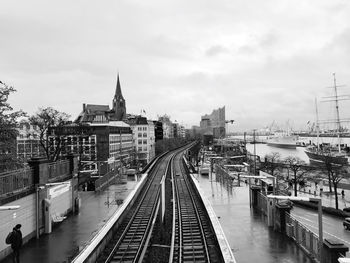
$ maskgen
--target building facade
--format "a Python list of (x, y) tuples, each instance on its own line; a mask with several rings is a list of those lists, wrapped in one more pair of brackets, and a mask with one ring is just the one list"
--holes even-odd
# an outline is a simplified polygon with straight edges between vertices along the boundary
[(214, 138), (224, 138), (226, 134), (225, 123), (226, 125), (225, 114), (225, 105), (224, 107), (216, 109), (210, 114), (205, 115), (201, 117), (200, 126), (202, 134), (212, 134)]
[(79, 173), (89, 173), (93, 175), (102, 175), (109, 171), (114, 170), (119, 170), (123, 167), (127, 167), (130, 162), (131, 162), (133, 146), (132, 141), (132, 132), (130, 126), (123, 122), (119, 121), (110, 121), (112, 122), (100, 123), (87, 123), (82, 126), (74, 124), (72, 125), (68, 125), (60, 129), (60, 142), (55, 132), (55, 128), (51, 129), (49, 139), (50, 139), (51, 151), (56, 151), (60, 146), (61, 156), (65, 156), (69, 154), (77, 154), (80, 162), (79, 169)]
[(41, 145), (40, 142), (40, 132), (38, 128), (30, 124), (29, 122), (25, 121), (21, 121), (17, 129), (18, 133), (16, 141), (17, 149), (17, 157), (25, 161), (33, 157), (44, 156), (45, 156), (44, 150)]
[[(109, 171), (118, 169), (128, 167), (132, 161), (133, 155), (133, 139), (132, 130), (129, 125), (124, 122), (126, 119), (126, 103), (122, 94), (119, 76), (118, 74), (115, 92), (112, 102), (112, 108), (107, 105), (87, 104), (83, 103), (83, 109), (74, 122), (70, 127), (66, 127), (67, 131), (64, 140), (63, 145), (62, 154), (74, 153), (80, 155), (80, 171), (83, 172), (102, 175)], [(84, 126), (84, 131), (76, 132)], [(55, 136), (51, 134), (53, 141)]]
[(109, 105), (83, 104), (83, 110), (76, 119), (74, 123), (105, 123), (111, 121), (122, 121), (126, 120), (126, 103), (121, 91), (121, 87), (119, 78), (118, 74), (116, 89), (112, 102), (112, 107), (110, 110)]
[(146, 165), (147, 163), (155, 157), (155, 126), (153, 121), (148, 121), (147, 118), (140, 116), (129, 116), (126, 122), (129, 124), (133, 132), (134, 156), (137, 166), (141, 165), (142, 166)]
[(174, 138), (174, 133), (173, 124), (170, 120), (170, 117), (168, 115), (164, 115), (160, 117), (159, 117), (158, 121), (162, 122), (163, 136), (164, 139), (173, 138)]
[(160, 121), (153, 121), (155, 129), (155, 141), (158, 141), (163, 139), (163, 123)]

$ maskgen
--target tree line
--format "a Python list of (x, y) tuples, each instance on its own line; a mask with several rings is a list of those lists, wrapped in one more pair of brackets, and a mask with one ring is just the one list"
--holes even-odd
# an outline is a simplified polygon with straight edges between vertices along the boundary
[[(310, 179), (316, 181), (324, 178), (328, 181), (329, 193), (335, 195), (336, 209), (338, 209), (338, 188), (339, 182), (343, 179), (350, 178), (349, 170), (349, 166), (340, 164), (333, 163), (331, 155), (324, 154), (324, 161), (316, 166), (307, 165), (305, 162), (298, 157), (292, 156), (282, 159), (280, 154), (278, 152), (274, 152), (265, 156), (265, 160), (261, 168), (264, 171), (274, 176), (278, 179), (282, 177), (286, 180), (288, 184), (293, 186), (294, 190), (294, 196), (297, 196), (297, 189), (298, 185), (303, 187)], [(282, 172), (287, 170), (287, 176)]]
[[(85, 136), (89, 135), (83, 124), (78, 124), (70, 122), (70, 115), (50, 107), (39, 108), (35, 114), (30, 116), (22, 110), (14, 111), (8, 101), (10, 95), (17, 91), (15, 88), (0, 81), (0, 173), (21, 168), (26, 164), (22, 159), (18, 158), (16, 149), (17, 145), (16, 140), (19, 133), (18, 129), (19, 121), (25, 119), (36, 128), (39, 138), (39, 142), (43, 150), (43, 153), (48, 160), (52, 162), (56, 161), (60, 158), (65, 138), (71, 134)], [(188, 140), (181, 138), (173, 138), (165, 139), (155, 142), (155, 151), (157, 155), (166, 151), (174, 149), (185, 144)], [(51, 138), (54, 134), (54, 140)], [(72, 129), (68, 129), (71, 125)]]

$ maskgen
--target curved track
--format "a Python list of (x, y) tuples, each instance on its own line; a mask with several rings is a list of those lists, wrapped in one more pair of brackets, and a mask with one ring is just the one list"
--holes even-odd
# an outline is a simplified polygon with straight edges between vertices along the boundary
[(96, 262), (100, 263), (105, 262), (161, 262), (154, 259), (149, 258), (148, 248), (160, 205), (160, 183), (167, 175), (172, 176), (173, 188), (173, 197), (175, 201), (166, 205), (174, 210), (173, 229), (172, 240), (170, 246), (170, 257), (169, 262), (223, 262), (221, 253), (213, 230), (205, 208), (200, 197), (196, 194), (191, 182), (187, 179), (188, 171), (183, 160), (183, 152), (188, 146), (167, 154), (157, 162), (149, 173), (146, 183), (137, 198), (110, 241), (98, 258)]
[(125, 218), (111, 241), (97, 261), (98, 262), (137, 262), (142, 261), (144, 255), (147, 247), (147, 243), (149, 240), (154, 222), (155, 216), (158, 210), (159, 204), (158, 200), (160, 191), (159, 184), (167, 170), (174, 153), (166, 156), (159, 162), (156, 165), (149, 176), (148, 182), (143, 191), (139, 196), (134, 204), (132, 209)]

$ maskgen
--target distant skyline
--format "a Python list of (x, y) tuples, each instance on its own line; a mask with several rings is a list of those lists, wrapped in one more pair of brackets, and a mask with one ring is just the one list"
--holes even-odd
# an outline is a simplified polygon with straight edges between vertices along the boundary
[[(23, 1), (3, 0), (0, 9), (0, 80), (16, 88), (17, 92), (11, 96), (9, 101), (15, 110), (22, 109), (32, 115), (41, 107), (51, 106), (71, 115), (73, 120), (82, 110), (82, 104), (108, 104), (111, 108), (118, 73), (128, 113), (138, 114), (145, 109), (147, 118), (156, 119), (158, 115), (168, 114), (172, 120), (189, 127), (199, 124), (202, 115), (209, 114), (215, 109), (226, 105), (226, 118), (235, 120), (234, 124), (229, 124), (229, 131), (246, 131), (270, 126), (274, 122), (283, 128), (288, 124), (295, 130), (306, 129), (308, 121), (315, 121), (315, 96), (319, 99), (330, 95), (331, 90), (326, 88), (333, 85), (333, 72), (337, 73), (337, 83), (347, 85), (339, 89), (339, 94), (350, 94), (350, 2), (346, 0), (306, 0), (298, 2), (287, 0), (248, 1), (228, 0), (211, 1), (207, 0), (177, 1), (156, 0), (144, 1), (129, 0), (107, 1)], [(341, 101), (340, 116), (350, 118), (350, 102)], [(320, 102), (320, 116), (329, 111), (329, 107)]]

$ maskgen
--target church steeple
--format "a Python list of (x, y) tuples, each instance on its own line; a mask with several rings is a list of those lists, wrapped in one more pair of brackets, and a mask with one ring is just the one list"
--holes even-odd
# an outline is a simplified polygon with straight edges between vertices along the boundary
[(123, 96), (121, 91), (121, 87), (119, 77), (119, 72), (117, 76), (117, 81), (115, 95), (113, 101), (113, 109), (112, 109), (114, 113), (113, 119), (120, 121), (125, 119), (126, 117), (126, 107), (125, 100)]
[(120, 98), (124, 99), (122, 94), (121, 89), (119, 77), (119, 73), (118, 72), (117, 79), (117, 83), (116, 87), (115, 98)]

